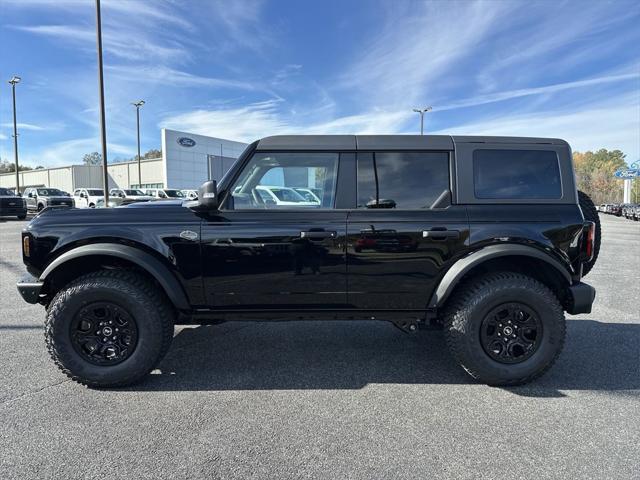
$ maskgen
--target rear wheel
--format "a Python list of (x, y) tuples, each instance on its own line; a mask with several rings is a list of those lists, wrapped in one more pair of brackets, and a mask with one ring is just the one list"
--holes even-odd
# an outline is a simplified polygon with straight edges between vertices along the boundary
[(581, 208), (585, 220), (595, 222), (595, 232), (593, 256), (592, 260), (584, 264), (582, 275), (585, 276), (589, 273), (596, 263), (599, 253), (601, 242), (601, 226), (598, 212), (591, 198), (585, 193), (581, 191), (578, 191), (579, 204)]
[(553, 293), (544, 285), (532, 278), (511, 272), (500, 272), (473, 279), (459, 287), (446, 306), (444, 317), (445, 333), (449, 349), (460, 365), (474, 378), (490, 385), (517, 385), (526, 383), (538, 377), (548, 370), (560, 354), (565, 339), (565, 321), (562, 307)]
[(174, 313), (172, 307), (154, 285), (141, 276), (131, 272), (110, 270), (103, 270), (82, 276), (57, 293), (48, 308), (45, 326), (45, 336), (47, 347), (54, 361), (63, 372), (73, 380), (91, 387), (119, 387), (137, 382), (151, 371), (162, 358), (168, 349), (173, 336)]

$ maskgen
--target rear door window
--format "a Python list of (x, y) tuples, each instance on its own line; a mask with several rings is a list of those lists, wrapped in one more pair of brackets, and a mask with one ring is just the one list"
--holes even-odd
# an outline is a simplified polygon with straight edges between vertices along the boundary
[(543, 150), (478, 149), (473, 152), (474, 193), (476, 198), (481, 199), (558, 199), (562, 197), (562, 186), (558, 158), (556, 152)]
[(449, 191), (449, 155), (445, 152), (373, 152), (358, 154), (357, 181), (357, 207), (364, 209), (380, 208), (413, 209), (430, 209), (442, 194)]

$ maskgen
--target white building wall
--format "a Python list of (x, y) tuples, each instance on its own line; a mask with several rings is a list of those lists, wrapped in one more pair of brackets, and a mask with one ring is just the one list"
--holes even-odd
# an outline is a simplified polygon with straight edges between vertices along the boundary
[[(143, 186), (163, 186), (167, 188), (196, 189), (210, 177), (219, 181), (248, 145), (246, 143), (166, 129), (162, 129), (161, 138), (163, 159), (141, 160)], [(65, 167), (20, 172), (20, 185), (22, 191), (25, 187), (38, 186), (48, 186), (70, 192), (77, 188), (102, 188), (102, 167), (98, 165), (72, 165)], [(134, 161), (110, 164), (108, 168), (109, 176), (109, 187), (130, 188), (138, 183), (138, 163)], [(15, 173), (0, 174), (0, 187), (15, 188)], [(190, 147), (177, 143), (180, 138), (191, 139), (195, 144)]]
[[(211, 169), (211, 178), (218, 180), (247, 147), (246, 143), (166, 129), (162, 129), (162, 147), (165, 171), (164, 176), (165, 187), (184, 189), (191, 188), (196, 189), (207, 180)], [(207, 165), (211, 157), (211, 168)], [(188, 140), (180, 142), (180, 138)]]
[[(20, 172), (20, 187), (22, 192), (26, 187), (46, 186), (60, 189), (67, 192), (71, 192), (77, 188), (102, 188), (102, 167), (98, 165), (71, 165), (71, 166), (48, 169), (33, 170)], [(137, 162), (115, 163), (108, 166), (109, 182), (109, 188), (129, 188), (133, 185), (138, 183), (138, 167)], [(144, 185), (154, 185), (163, 184), (163, 159), (153, 159), (151, 160), (142, 160), (142, 180)], [(15, 173), (0, 174), (0, 187), (15, 188)]]

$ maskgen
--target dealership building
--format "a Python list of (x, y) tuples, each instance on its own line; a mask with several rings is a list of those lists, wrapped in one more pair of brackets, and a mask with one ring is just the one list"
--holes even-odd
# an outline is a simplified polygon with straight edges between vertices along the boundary
[[(245, 149), (248, 144), (225, 139), (166, 129), (161, 129), (162, 158), (152, 159), (145, 159), (140, 162), (141, 186), (138, 181), (138, 161), (112, 163), (108, 165), (109, 188), (159, 188), (196, 189), (207, 179), (219, 180)], [(71, 192), (77, 188), (102, 188), (102, 167), (98, 165), (71, 165), (62, 167), (23, 171), (19, 172), (21, 192), (28, 187), (46, 186)], [(15, 188), (15, 173), (0, 174), (0, 187)]]

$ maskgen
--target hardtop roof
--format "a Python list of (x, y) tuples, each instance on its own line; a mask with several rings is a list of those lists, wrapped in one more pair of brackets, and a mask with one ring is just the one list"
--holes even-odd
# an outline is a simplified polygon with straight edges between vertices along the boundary
[(323, 151), (332, 150), (437, 150), (454, 150), (454, 144), (469, 143), (491, 143), (568, 145), (566, 141), (555, 138), (485, 136), (431, 135), (277, 135), (263, 138), (258, 141), (256, 150), (313, 150)]

